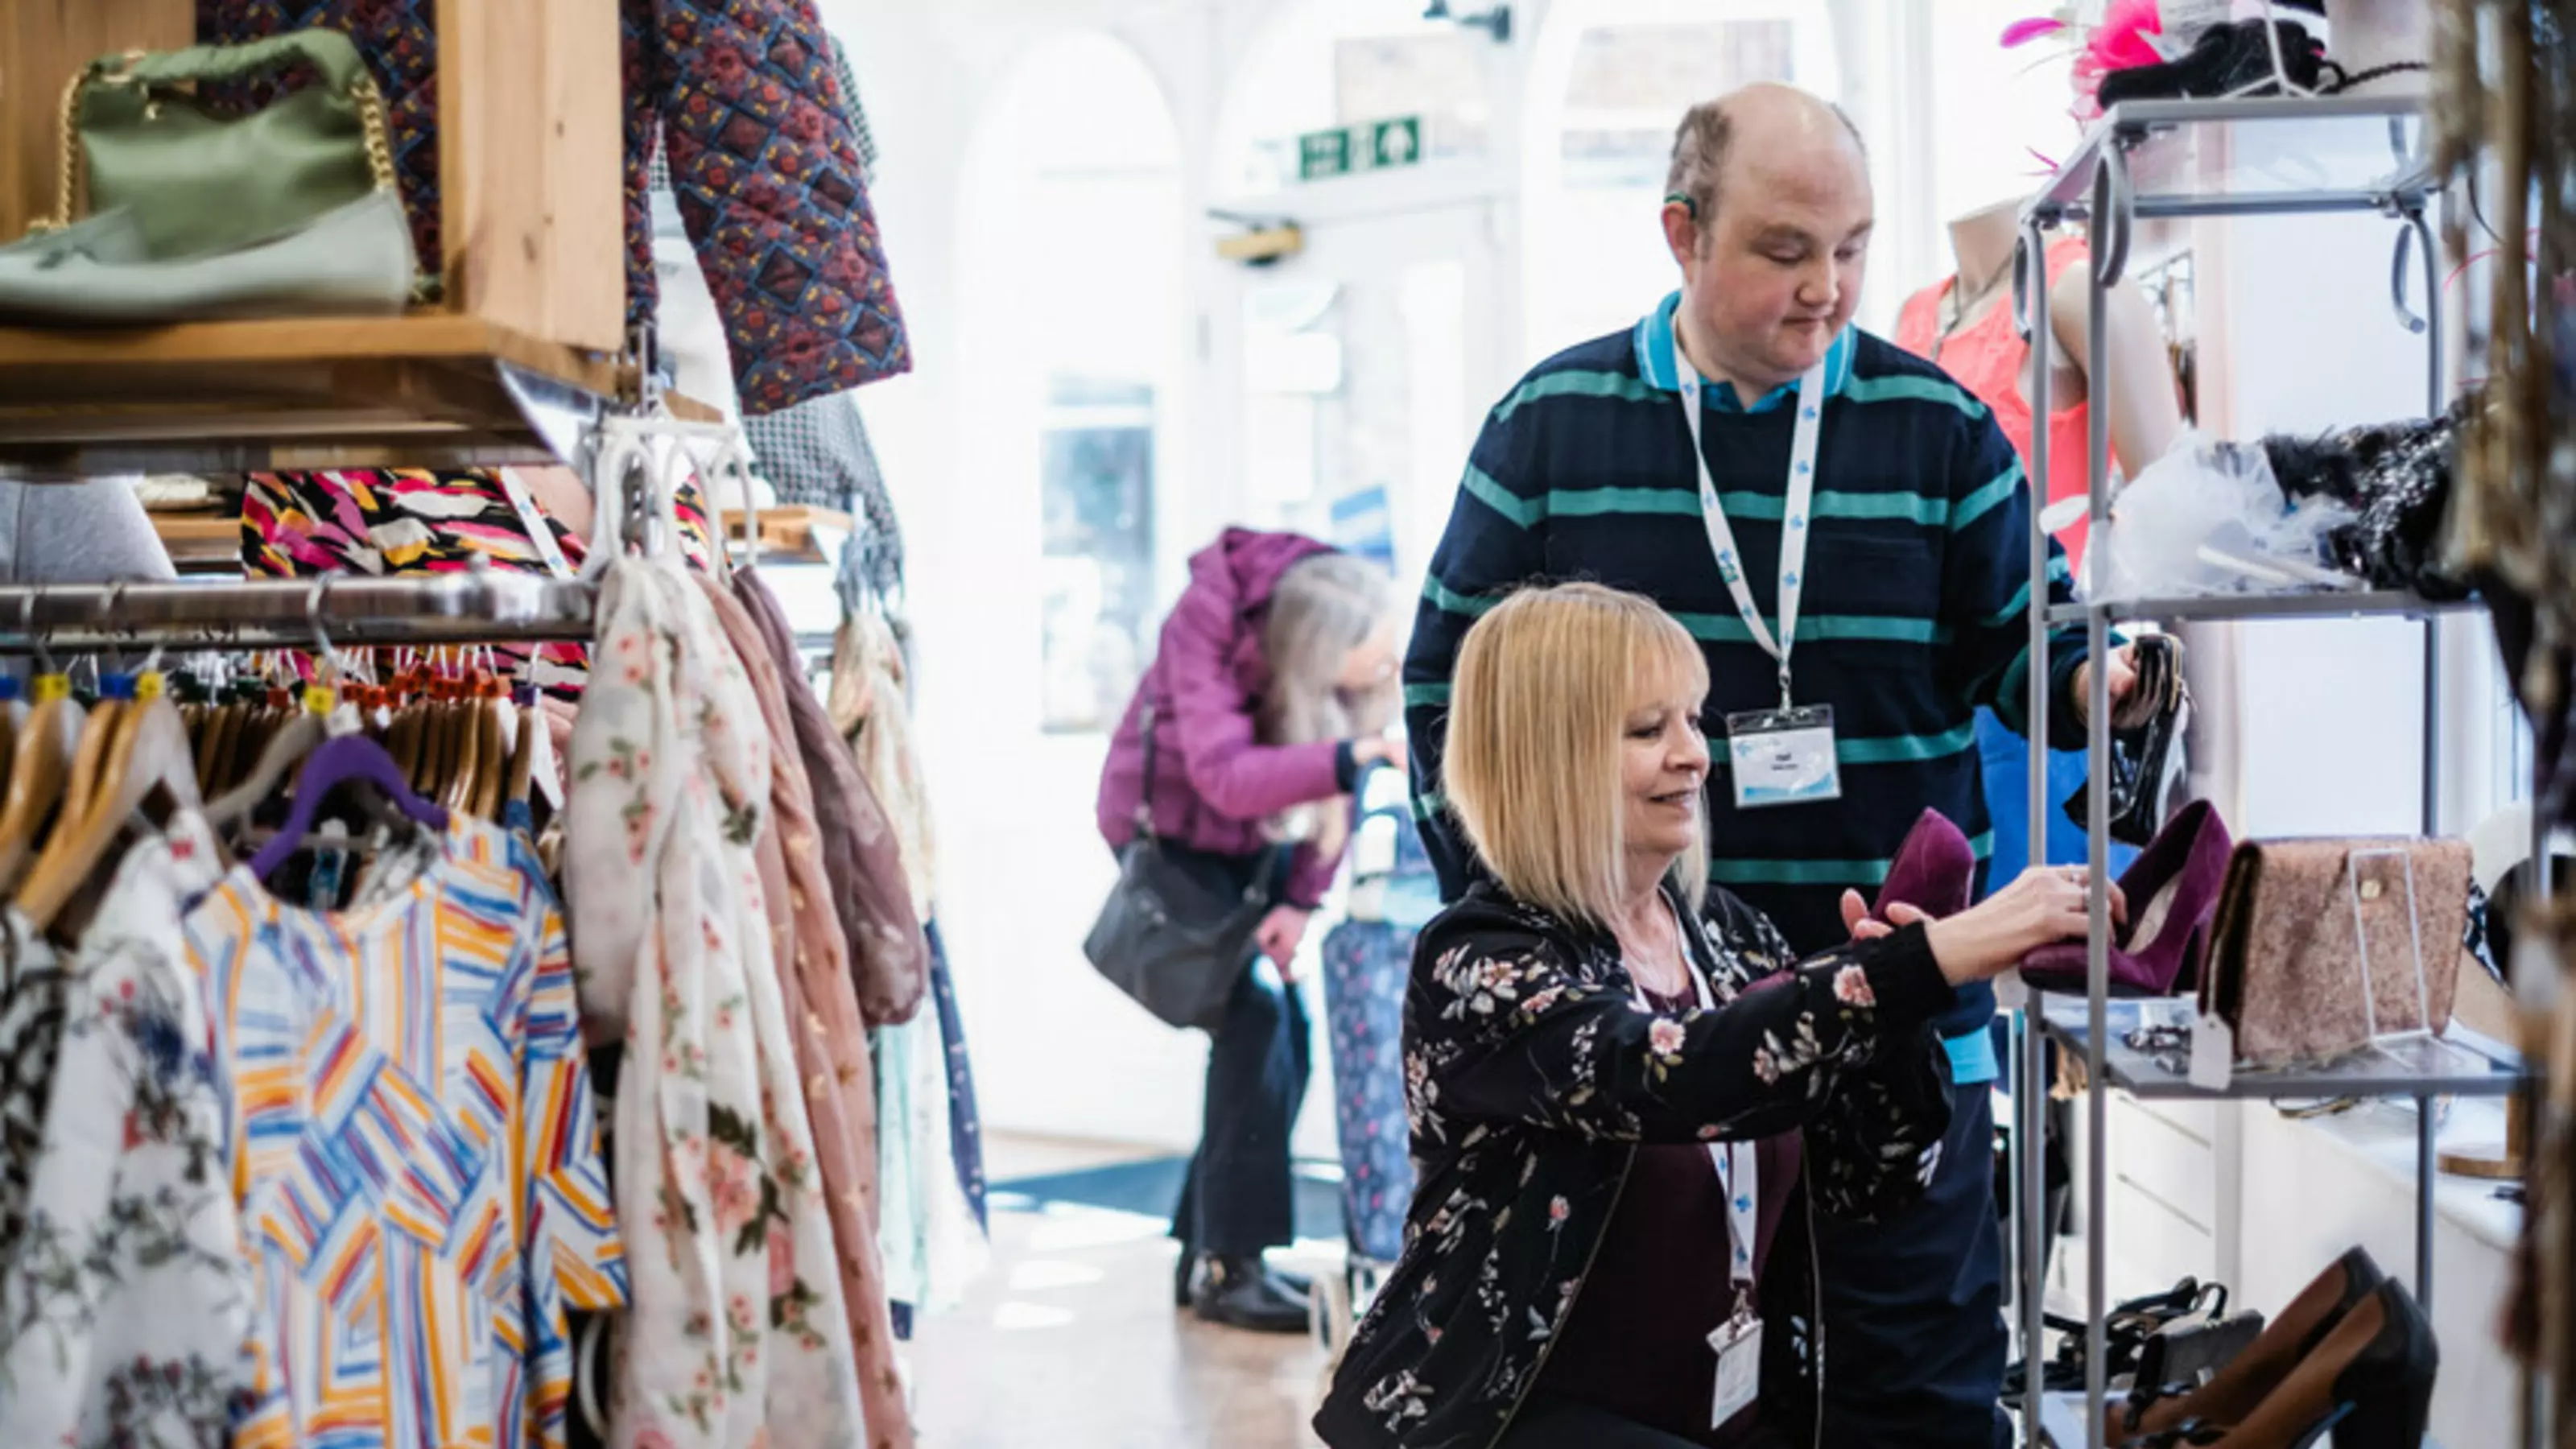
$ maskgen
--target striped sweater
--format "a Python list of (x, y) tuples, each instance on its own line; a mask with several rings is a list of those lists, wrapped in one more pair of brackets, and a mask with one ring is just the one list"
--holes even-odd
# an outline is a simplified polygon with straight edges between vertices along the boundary
[[(1834, 708), (1844, 794), (1836, 803), (1736, 811), (1722, 743), (1712, 752), (1710, 877), (1770, 916), (1802, 953), (1843, 940), (1837, 902), (1844, 888), (1874, 889), (1919, 811), (1930, 806), (1959, 823), (1975, 843), (1981, 868), (1992, 844), (1973, 725), (1980, 704), (2018, 730), (2026, 719), (2029, 494), (2020, 464), (1986, 408), (1932, 365), (1854, 328), (1830, 350), (1807, 576), (1794, 650), (1796, 702)], [(1472, 620), (1517, 585), (1587, 579), (1654, 597), (1702, 643), (1712, 680), (1705, 723), (1720, 742), (1724, 715), (1777, 704), (1776, 667), (1739, 616), (1707, 541), (1671, 357), (1676, 294), (1628, 331), (1582, 343), (1542, 363), (1493, 409), (1476, 443), (1421, 601), (1404, 673), (1417, 813), (1449, 899), (1466, 887), (1472, 855), (1437, 793), (1450, 683), (1459, 644)], [(1729, 387), (1705, 389), (1705, 449), (1765, 624), (1776, 625), (1778, 565), (1796, 387), (1792, 383), (1744, 408)], [(2049, 660), (2059, 741), (2081, 745), (2068, 691), (2085, 647), (2080, 629), (2059, 631)], [(1973, 992), (1943, 1027), (1955, 1035), (1991, 1014), (1991, 993)], [(2052, 544), (2051, 599), (2069, 598), (2068, 566)]]

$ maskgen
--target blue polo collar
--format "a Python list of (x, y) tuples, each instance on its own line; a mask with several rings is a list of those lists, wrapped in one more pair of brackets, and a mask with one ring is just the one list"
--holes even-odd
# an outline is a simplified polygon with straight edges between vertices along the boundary
[[(1678, 392), (1680, 382), (1674, 371), (1673, 333), (1681, 294), (1676, 290), (1635, 325), (1634, 342), (1640, 375), (1647, 385), (1663, 392)], [(1702, 395), (1712, 411), (1758, 413), (1785, 406), (1797, 394), (1795, 381), (1778, 386), (1746, 409), (1732, 387), (1709, 387)], [(1829, 347), (1826, 362), (1827, 396), (1842, 395), (1851, 380), (1857, 348), (1857, 328), (1846, 326)]]

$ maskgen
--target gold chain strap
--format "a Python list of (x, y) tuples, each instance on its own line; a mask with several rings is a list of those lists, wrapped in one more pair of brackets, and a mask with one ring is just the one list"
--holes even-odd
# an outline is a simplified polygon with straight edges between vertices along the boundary
[(386, 104), (380, 89), (371, 75), (363, 73), (351, 85), (351, 97), (359, 110), (364, 136), (364, 143), (376, 190), (396, 194), (397, 189)]
[(76, 72), (63, 88), (60, 110), (60, 150), (55, 214), (49, 219), (38, 222), (31, 230), (48, 231), (70, 226), (79, 188), (80, 152), (76, 135), (79, 104), (83, 93), (94, 72), (94, 67)]

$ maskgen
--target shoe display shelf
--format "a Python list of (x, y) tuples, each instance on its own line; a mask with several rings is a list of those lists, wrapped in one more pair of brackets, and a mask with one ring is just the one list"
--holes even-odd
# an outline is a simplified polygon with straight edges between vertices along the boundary
[[(439, 281), (439, 299), (395, 317), (243, 320), (131, 329), (0, 328), (0, 477), (59, 478), (124, 471), (201, 472), (372, 465), (469, 466), (568, 458), (585, 425), (642, 388), (626, 353), (621, 116), (616, 0), (437, 0), (437, 168), (443, 256), (420, 259)], [(64, 147), (61, 87), (97, 56), (135, 49), (172, 51), (195, 43), (195, 0), (0, 0), (0, 54), (17, 83), (0, 87), (0, 241), (13, 240), (54, 211)]]
[[(2427, 340), (2426, 414), (2444, 410), (2440, 260), (2428, 211), (2436, 199), (2421, 101), (2402, 98), (2134, 102), (2112, 108), (2025, 208), (2014, 278), (2014, 314), (2026, 339), (2046, 317), (2046, 287), (2031, 284), (2052, 230), (2080, 223), (2091, 233), (2089, 377), (2099, 386), (2109, 366), (2106, 296), (2127, 274), (2143, 221), (2348, 213), (2403, 221), (2393, 280), (2399, 313)], [(2011, 1247), (2023, 1355), (2040, 1357), (2046, 1279), (2043, 1250), (2046, 1051), (2053, 1040), (2084, 1061), (2088, 1153), (2084, 1165), (2086, 1389), (2051, 1396), (2020, 1427), (2022, 1444), (2099, 1445), (2082, 1427), (2104, 1422), (2107, 1282), (2108, 1096), (2114, 1089), (2150, 1099), (2213, 1099), (2315, 1095), (2414, 1098), (2419, 1104), (2415, 1296), (2429, 1308), (2433, 1290), (2434, 1096), (2508, 1096), (2523, 1071), (2517, 1054), (2457, 1029), (2447, 1038), (2398, 1041), (2310, 1071), (2234, 1071), (2223, 1089), (2205, 1090), (2165, 1060), (2125, 1046), (2123, 1036), (2147, 1021), (2190, 1020), (2191, 1002), (2109, 997), (2108, 807), (2111, 752), (2107, 671), (2092, 672), (2088, 710), (2090, 916), (2087, 993), (2031, 994), (2016, 1026), (2011, 1175), (2017, 1240)], [(2095, 659), (2106, 656), (2115, 624), (2278, 619), (2417, 618), (2425, 621), (2423, 833), (2434, 834), (2438, 817), (2437, 613), (2475, 605), (2439, 605), (2400, 593), (2324, 591), (2300, 594), (2090, 602), (2031, 610), (2031, 650), (2044, 658), (2052, 629), (2080, 624)], [(2110, 469), (2108, 408), (2092, 408), (2088, 459), (2051, 459), (2045, 428), (2032, 439), (2031, 492), (2045, 499), (2055, 469), (2087, 468), (2092, 539), (2106, 536)], [(2045, 839), (2048, 813), (2044, 743), (2032, 746), (2029, 839)], [(2029, 737), (2045, 742), (2051, 705), (2045, 670), (2030, 670)], [(2047, 594), (2047, 537), (2034, 522), (2029, 557), (2033, 598)], [(2050, 368), (2036, 369), (2032, 413), (2050, 416)], [(2295, 138), (2295, 167), (2276, 163), (2284, 138)], [(2405, 307), (2410, 288), (2426, 298), (2421, 319)]]

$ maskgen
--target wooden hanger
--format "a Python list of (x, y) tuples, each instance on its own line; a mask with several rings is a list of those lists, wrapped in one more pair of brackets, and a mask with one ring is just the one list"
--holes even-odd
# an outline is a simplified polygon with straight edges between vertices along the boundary
[(48, 822), (67, 795), (79, 742), (85, 733), (84, 710), (69, 697), (67, 678), (50, 672), (38, 678), (37, 699), (11, 761), (5, 803), (0, 803), (0, 891), (13, 886), (29, 868)]
[(257, 808), (277, 791), (289, 772), (301, 764), (325, 740), (324, 718), (308, 709), (277, 728), (264, 743), (243, 779), (208, 802), (202, 814), (210, 825), (220, 828), (248, 819)]
[(512, 712), (516, 721), (516, 733), (506, 773), (504, 802), (526, 805), (530, 802), (538, 744), (537, 733), (550, 728), (539, 705), (532, 704), (522, 709), (514, 706)]
[(100, 873), (109, 861), (109, 854), (146, 803), (163, 794), (175, 808), (196, 808), (200, 803), (194, 768), (175, 707), (159, 690), (159, 676), (146, 673), (142, 687), (153, 697), (120, 703), (114, 754), (104, 762), (100, 796), (74, 832), (56, 835), (16, 899), (21, 910), (39, 931), (51, 927), (82, 885)]

